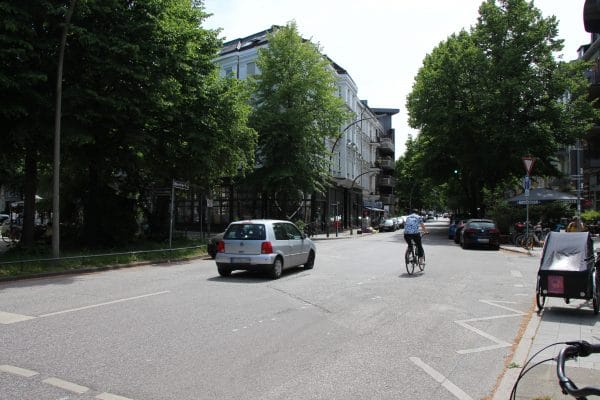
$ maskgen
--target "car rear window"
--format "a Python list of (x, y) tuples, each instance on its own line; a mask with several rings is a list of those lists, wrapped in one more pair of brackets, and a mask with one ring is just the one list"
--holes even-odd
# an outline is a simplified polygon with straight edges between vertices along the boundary
[(249, 224), (234, 224), (229, 227), (226, 232), (224, 236), (225, 239), (246, 240), (266, 240), (265, 224), (253, 224), (247, 223)]
[(469, 224), (470, 227), (476, 229), (490, 229), (495, 228), (495, 224), (492, 222), (473, 222)]

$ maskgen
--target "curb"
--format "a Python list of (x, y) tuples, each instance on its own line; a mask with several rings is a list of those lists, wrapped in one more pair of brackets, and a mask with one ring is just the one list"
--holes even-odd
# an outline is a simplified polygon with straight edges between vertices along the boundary
[[(504, 400), (509, 399), (514, 385), (518, 378), (529, 355), (530, 350), (534, 340), (542, 318), (534, 311), (532, 311), (529, 321), (524, 333), (520, 339), (516, 348), (512, 355), (511, 361), (506, 366), (503, 374), (500, 379), (500, 382), (496, 388), (492, 397), (492, 400)], [(511, 364), (520, 366), (517, 368), (508, 368)]]
[(75, 269), (60, 271), (17, 276), (4, 277), (0, 277), (0, 283), (43, 278), (72, 275), (93, 273), (98, 272), (128, 268), (151, 265), (169, 264), (174, 263), (187, 262), (199, 259), (205, 259), (208, 255), (208, 254), (192, 257), (188, 257), (179, 259), (152, 261), (142, 261), (125, 264), (111, 265), (95, 267), (91, 267), (79, 269)]

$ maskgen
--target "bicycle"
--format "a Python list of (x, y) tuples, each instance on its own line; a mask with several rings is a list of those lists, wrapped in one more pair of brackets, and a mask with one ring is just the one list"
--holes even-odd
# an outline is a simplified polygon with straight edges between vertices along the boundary
[(19, 241), (21, 237), (21, 230), (19, 227), (12, 225), (1, 226), (3, 227), (0, 230), (0, 235), (2, 239), (5, 243), (13, 244)]
[[(571, 396), (579, 400), (586, 400), (588, 395), (600, 396), (600, 388), (589, 386), (578, 388), (574, 382), (565, 374), (565, 361), (578, 357), (586, 357), (595, 353), (600, 353), (600, 344), (591, 344), (587, 341), (579, 340), (581, 341), (558, 342), (545, 347), (529, 358), (521, 370), (511, 391), (510, 400), (516, 400), (517, 388), (520, 381), (527, 373), (537, 366), (550, 361), (556, 361), (557, 365), (557, 377), (563, 394)], [(529, 366), (533, 359), (538, 355), (549, 348), (558, 345), (566, 345), (566, 347), (562, 348), (557, 357), (549, 358), (543, 360)]]
[[(408, 244), (405, 254), (405, 261), (407, 273), (410, 275), (414, 274), (415, 267), (418, 267), (421, 273), (424, 269), (425, 265), (425, 254), (424, 254), (420, 263), (416, 253), (416, 243), (413, 243), (415, 239), (411, 239)], [(420, 232), (421, 237), (423, 237), (424, 233)]]

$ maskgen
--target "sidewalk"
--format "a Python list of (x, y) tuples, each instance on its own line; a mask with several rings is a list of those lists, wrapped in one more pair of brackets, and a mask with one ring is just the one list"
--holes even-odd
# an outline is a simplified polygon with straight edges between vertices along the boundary
[(337, 232), (334, 230), (330, 231), (328, 236), (326, 233), (321, 233), (313, 235), (309, 238), (312, 240), (317, 240), (315, 241), (321, 240), (344, 239), (359, 238), (363, 236), (372, 235), (377, 233), (376, 231), (369, 233), (359, 233), (356, 229), (352, 229), (352, 234), (350, 230), (341, 230)]
[[(511, 390), (526, 361), (538, 351), (551, 344), (562, 341), (585, 340), (596, 343), (600, 342), (600, 323), (598, 317), (593, 314), (591, 301), (573, 299), (570, 304), (566, 304), (563, 299), (548, 297), (541, 315), (534, 312), (523, 334), (518, 343), (510, 364), (516, 367), (506, 369), (492, 400), (504, 400), (510, 398)], [(547, 400), (554, 400), (571, 398), (562, 394), (556, 375), (556, 363), (552, 361), (535, 367), (523, 377), (519, 383), (516, 399), (521, 400), (530, 399)], [(568, 362), (565, 369), (568, 376), (575, 382), (578, 387), (593, 385), (600, 387), (600, 353)], [(550, 348), (537, 355), (530, 365), (549, 358), (555, 357), (563, 346), (558, 345)], [(502, 245), (501, 249), (527, 254), (526, 250), (510, 245)], [(541, 255), (541, 249), (534, 249), (530, 255), (539, 259)]]

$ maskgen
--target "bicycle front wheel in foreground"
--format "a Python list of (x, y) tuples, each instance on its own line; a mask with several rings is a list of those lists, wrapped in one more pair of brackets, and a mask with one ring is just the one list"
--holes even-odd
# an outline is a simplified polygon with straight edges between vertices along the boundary
[(414, 265), (413, 260), (414, 258), (410, 252), (407, 252), (405, 256), (405, 261), (407, 273), (410, 275), (412, 275), (414, 271)]

